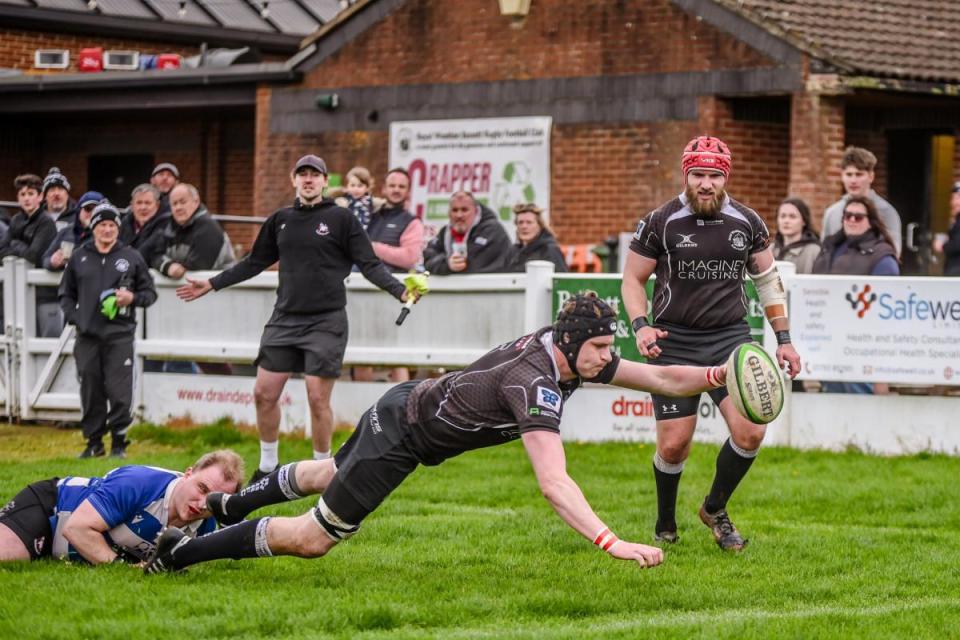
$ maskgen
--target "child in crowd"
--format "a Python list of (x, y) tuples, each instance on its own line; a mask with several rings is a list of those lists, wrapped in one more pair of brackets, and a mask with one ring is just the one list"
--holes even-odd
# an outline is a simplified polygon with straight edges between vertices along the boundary
[(351, 169), (346, 175), (346, 193), (342, 198), (345, 202), (341, 203), (338, 198), (338, 203), (347, 208), (355, 215), (365, 230), (368, 227), (371, 215), (374, 209), (374, 203), (371, 193), (374, 181), (368, 169), (358, 166)]

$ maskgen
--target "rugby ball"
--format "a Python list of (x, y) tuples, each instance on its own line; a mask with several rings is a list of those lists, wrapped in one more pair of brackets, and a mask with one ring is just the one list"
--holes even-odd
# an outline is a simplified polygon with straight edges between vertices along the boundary
[(777, 418), (784, 406), (784, 391), (782, 374), (777, 364), (760, 345), (753, 343), (746, 343), (739, 346), (732, 352), (727, 361), (726, 385), (729, 395), (740, 414), (752, 422), (758, 424), (766, 424)]

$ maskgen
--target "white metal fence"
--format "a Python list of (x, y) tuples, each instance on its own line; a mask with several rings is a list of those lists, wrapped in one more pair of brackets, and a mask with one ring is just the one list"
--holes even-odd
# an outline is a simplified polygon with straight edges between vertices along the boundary
[[(395, 326), (400, 304), (355, 273), (347, 280), (350, 333), (345, 363), (461, 368), (491, 348), (551, 322), (554, 273), (549, 263), (530, 263), (528, 273), (432, 278), (430, 294), (416, 306), (402, 327)], [(926, 450), (960, 453), (960, 431), (950, 427), (959, 400), (951, 397), (871, 396), (789, 393), (787, 408), (768, 432), (767, 443), (806, 447), (842, 448), (851, 445), (884, 454)], [(6, 259), (0, 269), (3, 292), (4, 333), (0, 338), (0, 414), (15, 419), (78, 420), (80, 407), (71, 330), (56, 338), (36, 337), (36, 288), (57, 285), (59, 275), (28, 268), (22, 260)], [(270, 271), (246, 282), (188, 304), (175, 297), (177, 282), (157, 276), (158, 301), (139, 316), (137, 352), (141, 358), (249, 363), (255, 357), (262, 328), (272, 311), (278, 275)], [(239, 421), (253, 422), (252, 381), (249, 377), (150, 373), (140, 376), (136, 403), (145, 418), (157, 421), (186, 414), (205, 421), (225, 414)], [(564, 437), (581, 440), (651, 440), (655, 433), (649, 394), (590, 386), (574, 396), (564, 414)], [(788, 284), (796, 317), (795, 339), (807, 331), (800, 323), (819, 323), (819, 318), (796, 307), (808, 298), (815, 303), (825, 290), (842, 300), (855, 285), (863, 292), (864, 279), (845, 281), (834, 276), (832, 289), (808, 275)], [(348, 383), (336, 385), (332, 406), (338, 422), (352, 423), (384, 391), (384, 384)], [(284, 429), (309, 427), (309, 413), (300, 381), (288, 385), (289, 402), (284, 409)], [(697, 438), (712, 440), (725, 438), (725, 427), (708, 400), (702, 400)], [(834, 317), (824, 318), (839, 341), (855, 327), (858, 340), (871, 317), (851, 319), (851, 311), (841, 306)], [(908, 286), (925, 300), (944, 287), (934, 278), (898, 278), (897, 286)], [(893, 280), (871, 283), (881, 296), (874, 308), (881, 310), (883, 291), (893, 286)], [(797, 345), (801, 355), (818, 356), (801, 339)], [(931, 384), (958, 384), (960, 376)], [(920, 324), (913, 324), (914, 334), (929, 330)], [(874, 324), (887, 330), (879, 315)], [(929, 331), (943, 332), (942, 322)], [(768, 327), (766, 344), (773, 344)]]

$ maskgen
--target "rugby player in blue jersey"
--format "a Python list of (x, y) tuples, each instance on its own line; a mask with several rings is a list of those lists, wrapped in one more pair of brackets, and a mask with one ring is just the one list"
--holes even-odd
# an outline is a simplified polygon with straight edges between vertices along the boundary
[(216, 523), (206, 505), (206, 496), (212, 492), (235, 492), (241, 487), (243, 475), (243, 461), (234, 451), (220, 450), (203, 456), (183, 473), (154, 467), (133, 465), (114, 469), (101, 478), (72, 476), (44, 480), (28, 485), (0, 510), (0, 561), (33, 560), (48, 557), (99, 564), (113, 562), (141, 562), (153, 554), (157, 537), (165, 527), (176, 526), (192, 537), (214, 531)]

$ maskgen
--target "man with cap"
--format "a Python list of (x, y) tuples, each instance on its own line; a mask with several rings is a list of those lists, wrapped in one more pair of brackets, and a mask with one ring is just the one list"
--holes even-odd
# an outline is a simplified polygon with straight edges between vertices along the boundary
[[(463, 370), (432, 379), (402, 383), (392, 388), (362, 416), (353, 434), (332, 460), (299, 462), (284, 465), (261, 482), (235, 495), (210, 493), (206, 504), (222, 524), (235, 524), (196, 544), (172, 527), (158, 539), (157, 555), (144, 567), (147, 573), (178, 570), (195, 563), (218, 559), (291, 555), (317, 558), (357, 532), (363, 520), (420, 465), (435, 466), (464, 452), (521, 439), (544, 497), (571, 528), (615, 558), (634, 561), (644, 568), (661, 564), (664, 555), (660, 548), (620, 540), (595, 513), (577, 484), (568, 476), (559, 425), (565, 401), (585, 381), (665, 394), (689, 395), (724, 385), (726, 367), (655, 367), (620, 359), (611, 351), (617, 326), (616, 313), (592, 291), (576, 295), (565, 302), (554, 324), (495, 348)], [(246, 515), (259, 507), (321, 493), (317, 506), (298, 518), (267, 517), (240, 522)]]
[(60, 303), (67, 322), (76, 326), (77, 334), (74, 351), (77, 372), (80, 378), (83, 434), (88, 443), (80, 458), (105, 455), (103, 436), (110, 430), (112, 438), (111, 456), (124, 458), (127, 442), (125, 435), (132, 421), (131, 412), (135, 370), (134, 337), (136, 325), (135, 307), (147, 307), (156, 300), (157, 294), (147, 266), (139, 252), (118, 242), (120, 215), (112, 204), (105, 200), (94, 208), (90, 225), (94, 241), (76, 247), (65, 268), (59, 291)]
[(153, 169), (150, 180), (150, 184), (154, 186), (160, 193), (160, 201), (159, 214), (170, 213), (170, 192), (180, 181), (180, 173), (177, 167), (172, 163), (166, 162), (162, 162)]
[(263, 225), (248, 256), (233, 267), (208, 280), (187, 279), (188, 283), (177, 290), (178, 296), (188, 301), (249, 279), (279, 261), (279, 284), (274, 312), (265, 326), (256, 363), (258, 368), (254, 392), (261, 445), (260, 464), (251, 482), (256, 481), (277, 468), (280, 413), (278, 403), (286, 381), (294, 371), (304, 373), (311, 416), (314, 457), (320, 459), (329, 458), (333, 423), (330, 397), (335, 381), (340, 375), (348, 334), (345, 281), (355, 264), (367, 279), (403, 302), (418, 293), (408, 291), (387, 269), (376, 256), (367, 235), (354, 214), (323, 195), (328, 177), (325, 162), (315, 155), (305, 155), (292, 167), (291, 182), (297, 194), (293, 205), (274, 212)]
[(57, 231), (72, 226), (76, 218), (78, 211), (77, 203), (70, 198), (69, 194), (71, 186), (68, 180), (58, 167), (51, 167), (43, 181), (42, 190), (44, 201), (44, 211), (55, 223)]
[(936, 234), (933, 245), (934, 251), (944, 253), (944, 276), (960, 276), (960, 180), (953, 184), (950, 202), (951, 225), (947, 233), (940, 233)]
[[(724, 190), (731, 171), (732, 158), (728, 146), (715, 137), (701, 136), (690, 141), (682, 154), (683, 192), (639, 221), (624, 270), (622, 296), (633, 326), (639, 352), (653, 364), (715, 365), (724, 362), (736, 346), (751, 341), (743, 279), (745, 272), (754, 280), (765, 314), (777, 335), (777, 359), (793, 378), (800, 371), (800, 359), (790, 340), (785, 292), (774, 262), (766, 225), (756, 212), (731, 198)], [(747, 544), (727, 515), (726, 503), (757, 455), (765, 433), (765, 426), (752, 423), (738, 413), (723, 386), (709, 392), (731, 431), (719, 454), (713, 484), (699, 512), (700, 519), (710, 528), (719, 547), (739, 551)], [(689, 453), (698, 413), (700, 394), (678, 399), (652, 394), (657, 426), (657, 448), (653, 461), (658, 500), (658, 515), (654, 534), (658, 541), (672, 543), (678, 541), (675, 509), (680, 476)], [(648, 319), (647, 280), (656, 273), (651, 315)]]

